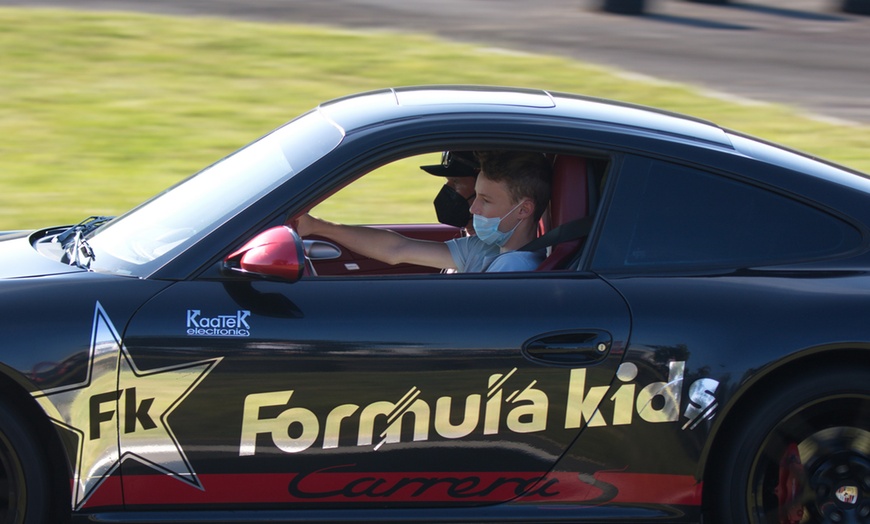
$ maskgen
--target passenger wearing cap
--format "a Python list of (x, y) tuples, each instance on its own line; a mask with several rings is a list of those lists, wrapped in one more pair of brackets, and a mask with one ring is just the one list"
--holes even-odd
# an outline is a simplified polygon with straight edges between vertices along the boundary
[(301, 236), (316, 235), (330, 239), (364, 256), (390, 264), (407, 263), (462, 272), (530, 271), (536, 269), (545, 257), (545, 251), (524, 251), (520, 249), (537, 237), (537, 223), (549, 202), (551, 170), (550, 164), (541, 153), (501, 151), (495, 152), (475, 153), (481, 167), (475, 183), (475, 198), (470, 208), (476, 235), (439, 242), (409, 238), (389, 230), (332, 223), (306, 214), (297, 218), (297, 231)]
[(433, 175), (445, 177), (445, 183), (433, 201), (437, 219), (443, 224), (461, 228), (468, 234), (474, 235), (470, 206), (475, 197), (474, 184), (480, 168), (477, 160), (472, 151), (443, 151), (441, 164), (435, 165), (420, 166), (421, 169)]

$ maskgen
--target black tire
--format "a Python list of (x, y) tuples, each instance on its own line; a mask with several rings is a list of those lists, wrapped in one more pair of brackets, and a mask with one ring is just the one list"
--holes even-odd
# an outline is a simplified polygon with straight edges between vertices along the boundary
[(755, 524), (812, 522), (817, 523), (870, 523), (870, 372), (866, 369), (828, 366), (789, 378), (787, 383), (760, 398), (746, 409), (751, 410), (739, 424), (730, 426), (726, 441), (727, 448), (715, 470), (708, 495), (715, 501), (712, 515), (715, 522), (732, 524), (745, 523)]
[(45, 458), (38, 448), (36, 441), (22, 417), (4, 403), (0, 401), (0, 524), (41, 524), (49, 522), (50, 491)]
[(843, 0), (842, 5), (842, 9), (844, 12), (856, 14), (866, 14), (870, 15), (870, 0)]

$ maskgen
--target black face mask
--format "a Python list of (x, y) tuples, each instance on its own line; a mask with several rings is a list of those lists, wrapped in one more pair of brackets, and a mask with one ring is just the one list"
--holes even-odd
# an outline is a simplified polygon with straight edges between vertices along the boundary
[(466, 227), (471, 217), (469, 201), (461, 195), (453, 188), (445, 184), (436, 197), (433, 202), (439, 222), (457, 227)]

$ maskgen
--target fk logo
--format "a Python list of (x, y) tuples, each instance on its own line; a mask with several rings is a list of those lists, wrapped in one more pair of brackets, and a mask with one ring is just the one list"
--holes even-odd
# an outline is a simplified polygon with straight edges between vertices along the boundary
[(113, 421), (119, 400), (123, 397), (123, 421), (121, 426), (123, 433), (128, 434), (136, 431), (137, 425), (147, 430), (158, 428), (156, 424), (150, 415), (149, 410), (154, 403), (155, 397), (141, 399), (137, 402), (136, 387), (118, 391), (99, 394), (90, 397), (90, 430), (89, 440), (98, 440), (101, 436), (101, 424)]
[(79, 510), (102, 484), (126, 460), (133, 460), (199, 489), (203, 488), (170, 426), (172, 413), (210, 372), (220, 362), (221, 358), (172, 365), (159, 368), (140, 369), (101, 305), (96, 303), (86, 377), (81, 382), (33, 393), (34, 397), (54, 424), (74, 434), (77, 446), (72, 489), (72, 508)]

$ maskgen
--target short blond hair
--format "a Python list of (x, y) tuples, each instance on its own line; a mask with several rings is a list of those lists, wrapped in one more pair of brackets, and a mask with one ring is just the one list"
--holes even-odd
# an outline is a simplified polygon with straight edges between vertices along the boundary
[(535, 206), (535, 221), (540, 218), (549, 204), (551, 189), (552, 169), (551, 164), (544, 154), (538, 152), (516, 151), (479, 151), (475, 153), (481, 167), (480, 174), (490, 180), (505, 183), (506, 187), (514, 202), (518, 202), (524, 198), (530, 198)]

